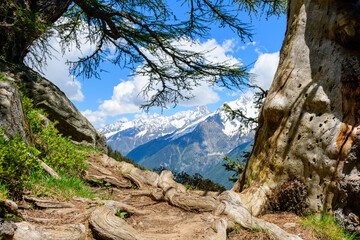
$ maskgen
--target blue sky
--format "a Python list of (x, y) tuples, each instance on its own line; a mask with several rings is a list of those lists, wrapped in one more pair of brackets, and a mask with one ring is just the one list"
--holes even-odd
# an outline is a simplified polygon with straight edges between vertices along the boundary
[[(120, 69), (115, 66), (109, 65), (102, 66), (109, 72), (101, 72), (101, 79), (89, 79), (75, 78), (69, 75), (68, 69), (65, 63), (67, 59), (73, 60), (87, 53), (92, 47), (85, 43), (80, 51), (73, 49), (65, 54), (54, 53), (55, 57), (48, 61), (48, 65), (43, 74), (64, 92), (81, 112), (98, 128), (122, 118), (132, 119), (142, 113), (139, 106), (143, 100), (138, 93), (145, 82), (146, 78), (128, 76), (130, 72), (128, 69)], [(242, 42), (230, 29), (213, 27), (209, 35), (203, 39), (199, 39), (196, 45), (190, 48), (195, 49), (215, 49), (210, 57), (218, 61), (228, 60), (240, 62), (245, 65), (252, 64), (251, 71), (256, 78), (257, 84), (265, 88), (269, 87), (276, 69), (279, 57), (279, 53), (285, 33), (286, 16), (270, 17), (267, 21), (264, 17), (252, 18), (253, 39)], [(225, 102), (235, 100), (240, 96), (241, 92), (211, 87), (203, 85), (194, 91), (196, 97), (186, 102), (182, 102), (176, 107), (162, 110), (164, 115), (171, 115), (178, 111), (190, 109), (198, 105), (208, 105), (211, 110), (215, 110)], [(161, 113), (161, 109), (153, 108), (148, 113)], [(51, 42), (55, 49), (59, 49), (55, 37)], [(249, 18), (244, 14), (244, 21), (249, 22)]]

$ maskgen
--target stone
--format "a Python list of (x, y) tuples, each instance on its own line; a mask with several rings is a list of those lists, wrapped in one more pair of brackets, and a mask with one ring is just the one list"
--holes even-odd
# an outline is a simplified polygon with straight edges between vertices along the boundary
[[(106, 138), (95, 129), (92, 125), (78, 110), (73, 104), (59, 88), (36, 72), (25, 66), (20, 64), (14, 64), (9, 67), (0, 61), (0, 72), (5, 75), (5, 78), (15, 82), (22, 87), (23, 93), (28, 97), (33, 100), (35, 107), (43, 109), (48, 113), (48, 117), (52, 122), (57, 121), (58, 123), (55, 127), (65, 136), (70, 136), (73, 142), (77, 144), (98, 149), (107, 153)], [(3, 104), (7, 104), (6, 100)]]
[(53, 225), (55, 226), (44, 226), (35, 224), (33, 225), (27, 222), (19, 222), (21, 223), (16, 223), (17, 229), (14, 235), (13, 240), (45, 240), (43, 239), (50, 240), (84, 240), (86, 237), (85, 230), (85, 226), (82, 224), (76, 223), (78, 224)]
[(12, 238), (16, 231), (17, 227), (12, 221), (6, 220), (0, 220), (0, 236), (4, 237), (5, 239), (10, 238)]
[(25, 114), (24, 113), (19, 91), (15, 84), (10, 81), (0, 81), (0, 127), (4, 130), (6, 139), (7, 138), (18, 136), (22, 137), (23, 141), (28, 144), (33, 141), (31, 139), (32, 134)]
[(287, 229), (291, 228), (295, 228), (296, 227), (296, 223), (285, 223), (283, 226), (283, 228)]

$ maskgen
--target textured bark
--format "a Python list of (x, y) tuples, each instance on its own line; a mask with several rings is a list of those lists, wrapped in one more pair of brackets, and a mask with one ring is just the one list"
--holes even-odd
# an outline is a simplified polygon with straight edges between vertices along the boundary
[(46, 21), (49, 23), (54, 23), (57, 19), (61, 17), (68, 7), (71, 2), (70, 0), (17, 0), (11, 1), (9, 0), (0, 2), (0, 31), (3, 35), (0, 39), (0, 56), (5, 57), (5, 60), (15, 63), (22, 63), (25, 56), (26, 56), (28, 48), (34, 40), (38, 38), (43, 32), (36, 28), (36, 24), (30, 24), (21, 20), (20, 13), (13, 8), (10, 12), (5, 12), (8, 6), (14, 6), (14, 2), (18, 6), (26, 11), (30, 11), (34, 13), (41, 14), (41, 19)]
[(359, 124), (360, 94), (360, 10), (359, 1), (348, 1), (290, 0), (289, 4), (287, 30), (281, 53), (279, 66), (272, 84), (259, 116), (259, 124), (256, 134), (254, 148), (243, 175), (232, 190), (242, 191), (242, 198), (247, 206), (252, 208), (254, 214), (259, 214), (267, 200), (266, 195), (292, 178), (297, 177), (308, 186), (310, 209), (317, 212), (329, 209), (346, 209), (359, 217), (360, 210), (357, 200), (360, 196), (359, 189), (360, 166), (358, 161), (360, 138)]

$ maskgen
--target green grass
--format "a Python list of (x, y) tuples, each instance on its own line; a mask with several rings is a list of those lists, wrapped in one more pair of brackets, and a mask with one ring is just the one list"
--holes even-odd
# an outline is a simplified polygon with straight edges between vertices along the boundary
[(89, 147), (88, 147), (77, 145), (74, 144), (74, 148), (79, 151), (81, 151), (91, 154), (96, 154), (96, 155), (100, 154), (100, 151), (96, 149)]
[(60, 179), (56, 179), (46, 174), (39, 176), (32, 174), (31, 179), (31, 183), (30, 188), (36, 195), (41, 196), (51, 196), (60, 199), (65, 199), (69, 200), (76, 196), (85, 198), (94, 199), (96, 195), (85, 181), (75, 176), (67, 176), (63, 174), (60, 174), (61, 178)]
[(7, 193), (6, 186), (0, 183), (0, 200), (3, 199), (7, 198)]
[(333, 240), (348, 240), (359, 239), (355, 237), (357, 237), (357, 233), (351, 234), (342, 228), (336, 221), (333, 216), (327, 213), (326, 213), (319, 217), (315, 215), (310, 215), (302, 219), (302, 224), (306, 227), (312, 229), (314, 236), (320, 239)]

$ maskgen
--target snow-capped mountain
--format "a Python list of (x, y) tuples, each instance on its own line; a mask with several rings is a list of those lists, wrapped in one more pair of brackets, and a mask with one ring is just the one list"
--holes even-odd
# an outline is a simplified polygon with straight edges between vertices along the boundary
[[(100, 130), (103, 134), (107, 134), (108, 138), (108, 144), (128, 157), (134, 159), (136, 162), (149, 168), (153, 168), (163, 166), (176, 171), (184, 171), (190, 174), (199, 173), (206, 177), (229, 187), (231, 184), (227, 180), (231, 173), (226, 172), (222, 165), (224, 156), (229, 156), (238, 157), (244, 149), (249, 150), (253, 139), (254, 133), (249, 129), (245, 128), (243, 123), (237, 119), (230, 121), (222, 107), (212, 113), (206, 106), (201, 106), (189, 111), (180, 112), (172, 116), (164, 116), (156, 114), (150, 116), (146, 115), (133, 121), (119, 121)], [(250, 117), (256, 117), (258, 112), (253, 103), (254, 100), (253, 93), (248, 92), (235, 101), (226, 103), (233, 109), (241, 109), (244, 114)], [(242, 128), (242, 136), (239, 138), (239, 129)]]
[(101, 129), (98, 130), (107, 137), (107, 143), (120, 152), (125, 155), (130, 151), (140, 145), (152, 140), (172, 133), (177, 130), (185, 127), (212, 113), (207, 106), (200, 106), (188, 111), (181, 111), (171, 116), (167, 116), (156, 114), (150, 115), (144, 114), (132, 121), (120, 120)]

